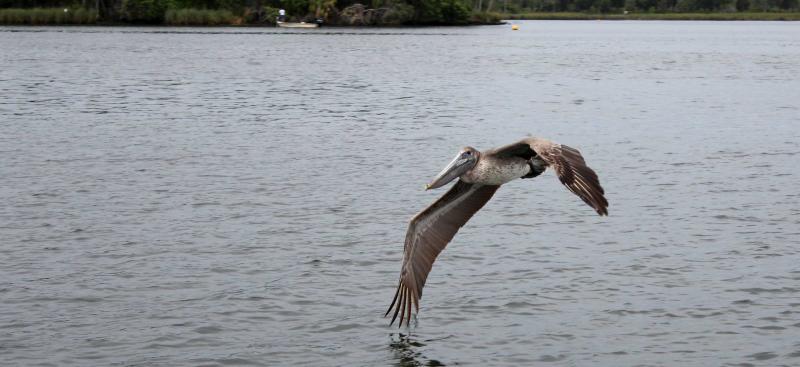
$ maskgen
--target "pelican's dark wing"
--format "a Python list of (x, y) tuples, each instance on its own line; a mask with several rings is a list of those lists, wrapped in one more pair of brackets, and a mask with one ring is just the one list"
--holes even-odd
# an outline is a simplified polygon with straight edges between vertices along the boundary
[(604, 196), (604, 191), (595, 172), (587, 166), (580, 152), (576, 149), (539, 138), (527, 138), (513, 144), (495, 149), (491, 153), (500, 156), (515, 156), (527, 159), (538, 157), (548, 165), (554, 169), (560, 181), (572, 192), (578, 196), (586, 203), (597, 211), (599, 215), (608, 215), (608, 202)]
[(399, 284), (392, 303), (387, 311), (385, 317), (394, 309), (394, 313), (391, 323), (400, 315), (400, 327), (405, 319), (407, 325), (410, 320), (412, 304), (418, 309), (423, 287), (434, 262), (439, 253), (443, 250), (461, 227), (479, 210), (489, 201), (499, 186), (486, 186), (469, 184), (459, 180), (451, 189), (435, 202), (412, 218), (406, 234), (404, 250), (404, 255)]

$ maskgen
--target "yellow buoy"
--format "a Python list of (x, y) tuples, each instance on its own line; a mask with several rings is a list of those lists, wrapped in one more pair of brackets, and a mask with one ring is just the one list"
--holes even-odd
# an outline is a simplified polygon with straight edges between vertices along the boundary
[(512, 25), (511, 29), (514, 30), (519, 30), (519, 26), (517, 25)]

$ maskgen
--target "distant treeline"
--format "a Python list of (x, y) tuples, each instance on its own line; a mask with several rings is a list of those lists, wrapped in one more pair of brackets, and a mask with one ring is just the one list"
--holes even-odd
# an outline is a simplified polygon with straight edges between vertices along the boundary
[[(580, 16), (554, 14), (674, 14), (685, 13), (794, 12), (800, 10), (800, 0), (65, 0), (0, 0), (0, 24), (121, 23), (196, 25), (273, 24), (277, 18), (278, 9), (285, 9), (289, 21), (308, 21), (320, 19), (329, 24), (342, 25), (474, 24), (498, 23), (501, 18), (526, 18), (547, 19), (546, 13), (577, 20)], [(760, 18), (755, 15), (747, 17), (719, 17), (725, 19)], [(775, 17), (762, 17), (769, 20)]]
[[(599, 13), (621, 13), (625, 11), (641, 13), (694, 13), (717, 12), (777, 12), (796, 11), (800, 10), (800, 0), (509, 0), (506, 4), (501, 1), (499, 6), (507, 8), (504, 13), (514, 14), (536, 12), (576, 12)], [(478, 3), (493, 0), (471, 0)], [(495, 3), (492, 9), (497, 10), (499, 5)]]
[[(0, 23), (25, 23), (31, 19), (39, 19), (41, 24), (45, 11), (54, 19), (56, 9), (87, 9), (95, 12), (100, 23), (185, 24), (270, 24), (276, 21), (279, 9), (286, 9), (287, 21), (308, 21), (320, 19), (329, 24), (352, 25), (456, 24), (483, 23), (496, 23), (500, 21), (499, 15), (473, 11), (466, 0), (271, 0), (62, 0), (0, 0)], [(33, 8), (38, 8), (38, 15), (33, 14)], [(17, 19), (11, 22), (7, 19)]]

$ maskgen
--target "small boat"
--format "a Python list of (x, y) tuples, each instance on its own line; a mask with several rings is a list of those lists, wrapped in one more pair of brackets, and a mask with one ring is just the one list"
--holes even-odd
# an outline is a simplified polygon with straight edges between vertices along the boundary
[(294, 22), (284, 22), (278, 21), (277, 23), (277, 27), (288, 28), (315, 28), (319, 27), (319, 23)]

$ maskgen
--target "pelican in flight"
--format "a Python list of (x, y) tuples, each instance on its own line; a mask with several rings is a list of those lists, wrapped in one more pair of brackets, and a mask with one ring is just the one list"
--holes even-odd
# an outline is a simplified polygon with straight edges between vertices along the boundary
[(600, 215), (607, 215), (608, 204), (596, 173), (586, 165), (584, 159), (578, 150), (540, 138), (531, 137), (509, 145), (481, 152), (471, 147), (462, 148), (453, 160), (426, 186), (426, 190), (439, 188), (458, 178), (457, 182), (440, 198), (411, 219), (406, 234), (403, 259), (399, 283), (393, 300), (385, 316), (395, 309), (391, 325), (400, 314), (399, 327), (410, 322), (412, 305), (419, 313), (419, 302), (424, 284), (436, 258), (463, 225), (487, 203), (500, 186), (518, 178), (533, 178), (544, 172), (547, 167), (552, 167), (560, 181)]

